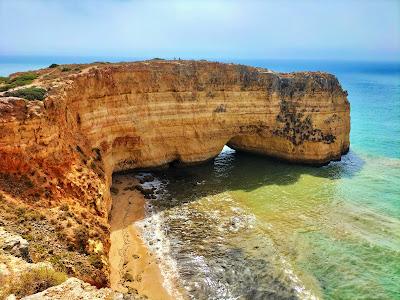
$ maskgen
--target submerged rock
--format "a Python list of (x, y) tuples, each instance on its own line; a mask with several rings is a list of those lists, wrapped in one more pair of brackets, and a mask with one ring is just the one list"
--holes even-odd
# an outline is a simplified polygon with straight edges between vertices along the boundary
[(138, 190), (144, 195), (147, 196), (145, 195), (150, 195), (154, 193), (155, 189), (154, 187), (145, 187), (141, 185), (137, 185), (136, 188)]
[(146, 174), (138, 176), (139, 182), (142, 184), (148, 182), (150, 182), (154, 180), (154, 176), (150, 174)]

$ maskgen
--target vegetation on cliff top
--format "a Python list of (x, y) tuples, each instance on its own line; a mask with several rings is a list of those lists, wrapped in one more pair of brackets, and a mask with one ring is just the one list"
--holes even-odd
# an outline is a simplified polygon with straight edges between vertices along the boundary
[(0, 83), (4, 84), (0, 86), (0, 92), (3, 92), (13, 88), (26, 85), (32, 83), (38, 76), (37, 74), (31, 73), (26, 73), (12, 78), (6, 77), (1, 77), (0, 79)]
[(34, 87), (28, 87), (26, 88), (20, 89), (13, 91), (7, 92), (6, 91), (5, 96), (14, 97), (18, 97), (23, 98), (29, 100), (43, 100), (45, 96), (46, 92), (46, 90), (42, 88)]

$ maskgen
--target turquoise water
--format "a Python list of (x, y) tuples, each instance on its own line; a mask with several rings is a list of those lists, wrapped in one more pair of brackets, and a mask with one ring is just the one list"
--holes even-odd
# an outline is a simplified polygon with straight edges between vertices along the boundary
[(161, 195), (150, 202), (151, 207), (144, 234), (151, 248), (162, 258), (170, 260), (163, 265), (164, 273), (184, 287), (190, 299), (400, 299), (400, 65), (355, 63), (282, 62), (244, 61), (243, 63), (284, 71), (297, 70), (324, 70), (334, 73), (348, 92), (351, 105), (351, 150), (342, 160), (319, 168), (287, 164), (252, 155), (239, 153), (227, 148), (211, 163), (200, 166), (155, 173)]
[[(258, 156), (239, 153), (227, 148), (213, 161), (201, 166), (155, 172), (155, 180), (145, 184), (157, 186), (158, 196), (147, 204), (148, 216), (143, 222), (143, 236), (149, 246), (160, 259), (160, 265), (169, 286), (181, 286), (185, 298), (202, 299), (400, 299), (400, 64), (390, 63), (331, 62), (311, 61), (264, 61), (248, 60), (236, 62), (269, 68), (280, 71), (319, 70), (334, 73), (348, 93), (351, 106), (351, 150), (342, 160), (319, 168), (286, 164)], [(53, 58), (42, 58), (41, 61), (0, 60), (0, 76), (11, 72), (45, 66), (57, 61)]]

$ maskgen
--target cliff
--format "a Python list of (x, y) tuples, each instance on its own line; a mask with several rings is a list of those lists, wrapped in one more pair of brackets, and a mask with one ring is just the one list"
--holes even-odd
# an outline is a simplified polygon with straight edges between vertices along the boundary
[[(113, 64), (103, 63), (84, 65), (72, 65), (35, 71), (36, 78), (31, 84), (45, 89), (47, 93), (43, 101), (30, 101), (13, 97), (0, 97), (0, 188), (10, 201), (18, 202), (48, 212), (67, 204), (70, 215), (61, 221), (65, 240), (79, 245), (76, 227), (86, 227), (88, 243), (81, 245), (85, 251), (103, 254), (108, 252), (108, 214), (111, 206), (110, 189), (112, 172), (138, 168), (162, 166), (174, 162), (189, 164), (205, 161), (216, 156), (226, 144), (237, 150), (254, 152), (293, 162), (321, 165), (339, 159), (349, 148), (350, 115), (347, 94), (333, 75), (319, 72), (277, 73), (270, 70), (239, 65), (197, 61), (173, 61), (154, 60), (141, 62)], [(73, 225), (68, 227), (65, 222), (73, 220)]]

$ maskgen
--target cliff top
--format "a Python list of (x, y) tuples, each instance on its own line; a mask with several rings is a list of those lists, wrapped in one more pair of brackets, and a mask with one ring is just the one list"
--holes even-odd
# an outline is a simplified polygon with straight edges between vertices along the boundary
[[(284, 73), (272, 71), (268, 69), (259, 67), (254, 67), (231, 63), (212, 62), (204, 60), (173, 60), (154, 59), (145, 61), (110, 63), (108, 62), (97, 62), (86, 64), (53, 64), (46, 68), (30, 71), (13, 73), (8, 77), (0, 77), (0, 97), (15, 97), (24, 98), (30, 100), (43, 100), (50, 90), (78, 77), (87, 75), (92, 76), (97, 73), (122, 72), (139, 72), (150, 71), (162, 73), (177, 73), (184, 78), (188, 78), (193, 77), (196, 73), (205, 71), (213, 76), (218, 78), (219, 73), (227, 73), (238, 75), (231, 78), (231, 83), (241, 83), (247, 85), (258, 85), (260, 76), (269, 78), (273, 77), (283, 80), (288, 79), (305, 80), (309, 79), (313, 80), (322, 78), (326, 82), (333, 82), (335, 86), (339, 86), (338, 82), (335, 76), (327, 73), (318, 71), (314, 72), (305, 71), (301, 72)], [(214, 80), (209, 75), (207, 80)], [(199, 76), (198, 80), (203, 80)], [(289, 83), (282, 82), (284, 85)]]

